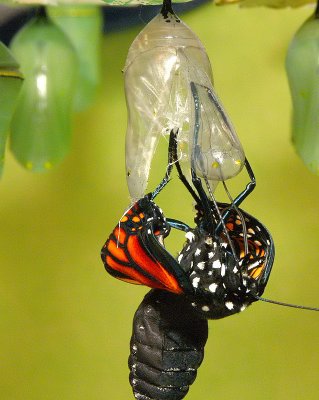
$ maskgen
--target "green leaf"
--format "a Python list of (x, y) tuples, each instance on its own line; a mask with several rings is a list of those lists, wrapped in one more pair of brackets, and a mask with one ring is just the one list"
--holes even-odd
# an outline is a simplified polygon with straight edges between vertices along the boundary
[(292, 99), (293, 106), (292, 123), (292, 141), (297, 152), (307, 167), (314, 173), (319, 175), (319, 95), (318, 86), (319, 88), (319, 20), (313, 16), (303, 24), (294, 37), (289, 47), (286, 60), (286, 66)]

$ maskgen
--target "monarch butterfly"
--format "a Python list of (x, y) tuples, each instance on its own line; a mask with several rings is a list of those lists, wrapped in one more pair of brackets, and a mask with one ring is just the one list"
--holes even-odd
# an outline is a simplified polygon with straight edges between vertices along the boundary
[[(274, 256), (273, 242), (269, 233), (261, 223), (236, 206), (248, 195), (246, 190), (231, 204), (215, 203), (208, 198), (198, 177), (192, 167), (193, 182), (197, 192), (191, 187), (182, 171), (177, 158), (177, 133), (172, 131), (170, 136), (169, 151), (169, 162), (165, 177), (156, 189), (139, 200), (127, 211), (113, 231), (103, 247), (101, 254), (106, 270), (116, 278), (132, 283), (143, 284), (152, 288), (164, 289), (174, 293), (187, 295), (195, 308), (207, 318), (220, 318), (240, 311), (262, 294), (270, 272)], [(180, 221), (165, 218), (159, 207), (152, 201), (167, 183), (174, 164), (175, 164), (181, 180), (197, 202), (197, 215), (195, 219), (197, 226), (193, 229)], [(186, 231), (187, 242), (176, 261), (161, 243), (170, 231), (171, 227)], [(247, 160), (246, 165), (251, 175), (252, 173)], [(222, 227), (219, 233), (219, 223)]]
[(136, 399), (145, 400), (165, 400), (169, 399), (180, 400), (187, 394), (189, 387), (195, 380), (198, 368), (204, 358), (204, 348), (208, 335), (207, 320), (201, 318), (191, 306), (187, 298), (183, 295), (178, 295), (162, 290), (151, 290), (146, 296), (136, 311), (133, 322), (133, 331), (130, 346), (131, 350), (129, 360), (130, 375), (129, 379)]

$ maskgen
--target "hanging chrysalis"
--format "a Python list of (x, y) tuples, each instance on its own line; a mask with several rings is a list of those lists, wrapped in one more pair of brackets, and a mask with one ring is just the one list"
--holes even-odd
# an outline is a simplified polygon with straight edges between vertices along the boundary
[(292, 141), (297, 152), (307, 167), (314, 173), (319, 175), (319, 72), (319, 8), (318, 5), (315, 14), (306, 21), (296, 33), (289, 47), (286, 60), (286, 67), (292, 99), (293, 106), (292, 123)]
[(0, 41), (0, 177), (1, 177), (3, 169), (6, 141), (12, 116), (14, 111), (14, 108), (17, 102), (18, 95), (23, 81), (23, 77), (19, 70), (19, 65), (7, 47)]
[(135, 39), (129, 50), (124, 70), (126, 99), (128, 111), (128, 123), (126, 139), (126, 167), (128, 187), (132, 198), (140, 198), (144, 194), (147, 184), (151, 162), (160, 136), (169, 135), (171, 130), (179, 130), (179, 147), (182, 157), (190, 159), (190, 153), (196, 151), (195, 155), (197, 174), (210, 180), (216, 185), (218, 181), (227, 179), (238, 174), (244, 164), (245, 156), (239, 141), (213, 89), (211, 65), (204, 47), (196, 35), (174, 14), (169, 0), (165, 0), (161, 11), (143, 30)]
[(53, 6), (48, 8), (48, 13), (50, 17), (61, 29), (68, 37), (75, 48), (78, 59), (78, 76), (74, 104), (74, 110), (79, 111), (83, 110), (89, 106), (94, 100), (100, 79), (100, 64), (102, 28), (102, 17), (100, 7), (93, 5), (76, 5), (66, 4), (59, 6)]
[(70, 148), (71, 134), (71, 115), (75, 86), (75, 80), (77, 68), (75, 52), (69, 40), (61, 30), (47, 18), (42, 8), (40, 14), (22, 28), (14, 38), (11, 46), (14, 54), (21, 65), (21, 69), (25, 76), (25, 82), (20, 95), (18, 104), (11, 125), (11, 150), (18, 161), (28, 169), (36, 172), (48, 170), (64, 159)]

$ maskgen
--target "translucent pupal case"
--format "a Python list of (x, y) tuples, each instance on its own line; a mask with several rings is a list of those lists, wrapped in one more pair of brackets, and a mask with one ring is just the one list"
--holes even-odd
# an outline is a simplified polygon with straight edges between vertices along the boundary
[(27, 169), (38, 172), (47, 170), (63, 160), (70, 147), (72, 129), (71, 125), (72, 107), (74, 96), (77, 68), (75, 51), (66, 35), (44, 14), (40, 14), (21, 29), (13, 39), (11, 46), (12, 51), (20, 64), (25, 80), (12, 121), (11, 128), (10, 147), (17, 160)]
[(224, 181), (237, 175), (244, 166), (245, 158), (244, 152), (233, 127), (213, 89), (193, 82), (191, 82), (191, 89), (194, 100), (195, 116), (194, 120), (195, 124), (195, 128), (191, 133), (190, 145), (192, 157), (192, 163), (198, 176), (205, 178), (210, 181)]
[(167, 18), (160, 14), (153, 19), (135, 39), (129, 50), (124, 70), (125, 78), (125, 89), (128, 112), (128, 122), (126, 138), (126, 160), (127, 180), (130, 193), (133, 198), (138, 198), (142, 196), (146, 188), (150, 166), (156, 146), (161, 135), (168, 135), (171, 129), (179, 129), (179, 139), (188, 142), (188, 134), (190, 129), (192, 100), (189, 84), (192, 79), (189, 75), (191, 65), (197, 66), (202, 83), (208, 83), (212, 80), (210, 63), (203, 46), (195, 34), (181, 21), (174, 14), (168, 14)]
[[(142, 197), (146, 189), (151, 163), (156, 147), (161, 136), (169, 135), (171, 130), (178, 130), (179, 152), (182, 159), (191, 159), (191, 152), (196, 149), (196, 168), (198, 175), (211, 179), (220, 180), (236, 175), (242, 167), (245, 157), (240, 144), (213, 90), (211, 65), (204, 47), (197, 36), (173, 13), (161, 11), (144, 29), (135, 39), (129, 50), (124, 70), (126, 99), (128, 112), (128, 122), (126, 138), (126, 163), (127, 181), (131, 197), (135, 199)], [(236, 151), (231, 151), (228, 146), (234, 146)], [(227, 160), (230, 154), (235, 161)], [(196, 86), (197, 90), (191, 88), (192, 83)]]

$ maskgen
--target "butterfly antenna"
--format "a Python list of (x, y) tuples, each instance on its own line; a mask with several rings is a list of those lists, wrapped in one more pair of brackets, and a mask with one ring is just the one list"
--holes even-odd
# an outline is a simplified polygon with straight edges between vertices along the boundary
[(282, 306), (294, 308), (307, 310), (312, 311), (319, 311), (319, 308), (315, 307), (311, 307), (307, 306), (298, 305), (282, 302), (264, 298), (257, 295), (254, 295), (254, 297), (258, 300), (269, 303)]
[[(256, 186), (256, 181), (254, 173), (246, 157), (244, 165), (251, 181), (247, 184), (245, 189), (238, 195), (236, 197), (232, 202), (233, 207), (237, 206), (238, 207), (251, 193), (255, 188)], [(226, 220), (230, 212), (231, 208), (230, 208), (223, 214), (223, 219)], [(219, 223), (216, 229), (217, 234), (221, 229), (222, 228), (221, 223)]]
[(153, 200), (159, 193), (167, 184), (169, 182), (171, 173), (173, 168), (174, 162), (173, 156), (174, 152), (175, 140), (175, 132), (174, 134), (172, 129), (170, 136), (168, 148), (168, 163), (165, 175), (162, 181), (161, 182), (150, 195), (150, 199)]
[(179, 179), (180, 179), (193, 198), (197, 204), (200, 204), (200, 200), (198, 196), (193, 188), (190, 184), (183, 172), (179, 162), (179, 159), (177, 151), (177, 147), (178, 141), (177, 142), (178, 130), (175, 133), (173, 129), (169, 135), (173, 136), (174, 143), (171, 149), (171, 155), (173, 163), (174, 163), (177, 170)]

